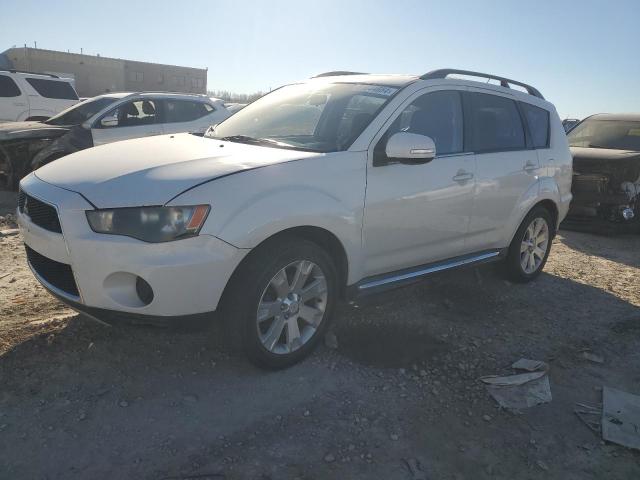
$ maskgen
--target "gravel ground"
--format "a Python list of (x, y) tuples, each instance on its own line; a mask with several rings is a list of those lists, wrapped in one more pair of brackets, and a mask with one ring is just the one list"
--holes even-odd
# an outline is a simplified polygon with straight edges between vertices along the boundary
[[(424, 283), (370, 299), (366, 304), (340, 306), (333, 325), (338, 348), (320, 347), (311, 358), (286, 371), (266, 372), (255, 369), (242, 358), (227, 354), (215, 324), (206, 332), (179, 332), (143, 327), (108, 327), (72, 312), (48, 295), (35, 281), (26, 267), (20, 235), (0, 236), (0, 478), (271, 479), (411, 479), (640, 479), (640, 453), (603, 442), (573, 414), (574, 402), (598, 403), (603, 384), (640, 395), (640, 236), (611, 238), (562, 231), (555, 241), (545, 272), (534, 284), (516, 285), (504, 281), (496, 265), (441, 274)], [(515, 414), (499, 409), (478, 380), (483, 375), (512, 373), (508, 365), (522, 357), (548, 361), (553, 401)], [(589, 362), (582, 355), (585, 350), (604, 357), (604, 363)]]

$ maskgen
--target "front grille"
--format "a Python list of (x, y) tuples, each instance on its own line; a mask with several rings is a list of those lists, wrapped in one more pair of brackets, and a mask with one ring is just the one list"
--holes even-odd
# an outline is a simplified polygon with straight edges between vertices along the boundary
[(18, 197), (18, 208), (21, 213), (28, 216), (32, 222), (42, 228), (53, 232), (62, 233), (61, 227), (56, 209), (53, 206), (43, 202), (27, 194), (20, 190)]
[(606, 175), (594, 174), (574, 174), (573, 177), (572, 189), (574, 193), (597, 193), (599, 194), (607, 192), (609, 179)]
[(72, 270), (70, 265), (58, 262), (50, 259), (42, 255), (25, 245), (28, 262), (37, 274), (50, 284), (60, 290), (78, 298), (79, 294)]
[(26, 197), (26, 194), (20, 188), (18, 196), (18, 209), (22, 212), (24, 205)]

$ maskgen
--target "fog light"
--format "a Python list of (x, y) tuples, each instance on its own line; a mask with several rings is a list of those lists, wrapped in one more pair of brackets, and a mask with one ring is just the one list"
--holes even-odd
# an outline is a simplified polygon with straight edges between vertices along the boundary
[(137, 277), (136, 282), (136, 292), (141, 302), (145, 305), (149, 305), (152, 301), (154, 297), (154, 294), (152, 289), (148, 282), (141, 278), (142, 277)]
[(623, 209), (621, 213), (624, 220), (631, 220), (633, 219), (635, 215), (633, 209), (628, 207), (627, 207)]

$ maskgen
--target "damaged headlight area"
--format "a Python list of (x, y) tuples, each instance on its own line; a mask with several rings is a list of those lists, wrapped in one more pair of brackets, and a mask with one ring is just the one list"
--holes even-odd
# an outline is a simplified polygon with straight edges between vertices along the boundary
[(210, 209), (210, 205), (196, 205), (194, 206), (168, 206), (138, 207), (92, 210), (86, 211), (86, 216), (92, 230), (97, 233), (128, 236), (147, 242), (154, 243), (167, 242), (197, 236), (207, 217)]

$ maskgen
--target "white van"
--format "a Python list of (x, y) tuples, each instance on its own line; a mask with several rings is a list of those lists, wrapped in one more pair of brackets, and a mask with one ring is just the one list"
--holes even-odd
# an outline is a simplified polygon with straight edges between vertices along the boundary
[(42, 74), (10, 70), (0, 70), (0, 122), (15, 121), (43, 121), (77, 103), (79, 98), (72, 84), (72, 79), (62, 78), (52, 74)]

